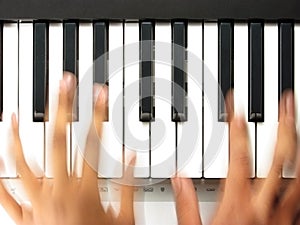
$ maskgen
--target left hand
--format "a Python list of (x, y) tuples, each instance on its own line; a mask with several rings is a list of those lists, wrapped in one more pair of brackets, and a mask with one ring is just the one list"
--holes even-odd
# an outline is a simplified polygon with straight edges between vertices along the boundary
[[(15, 154), (17, 166), (17, 171), (23, 184), (32, 206), (31, 208), (21, 205), (9, 194), (0, 179), (0, 204), (5, 208), (7, 212), (18, 225), (61, 225), (59, 224), (68, 225), (134, 225), (133, 198), (133, 187), (129, 186), (122, 186), (121, 191), (121, 203), (120, 212), (117, 217), (110, 206), (106, 213), (102, 205), (98, 189), (97, 171), (95, 171), (85, 159), (84, 161), (82, 177), (80, 179), (72, 175), (68, 175), (66, 157), (66, 127), (68, 120), (68, 115), (71, 115), (71, 104), (68, 103), (68, 99), (73, 99), (75, 84), (75, 77), (69, 73), (65, 73), (63, 79), (60, 83), (59, 104), (54, 132), (52, 158), (53, 158), (54, 178), (50, 179), (45, 178), (38, 180), (29, 168), (24, 158), (21, 141), (19, 136), (18, 125), (15, 114), (12, 118), (13, 140), (14, 138), (13, 150)], [(105, 105), (107, 101), (107, 86), (96, 87), (100, 93), (95, 103), (94, 120), (95, 126), (91, 126), (87, 139), (85, 153), (98, 151), (101, 135), (102, 137), (102, 122), (105, 115)], [(131, 176), (133, 171), (127, 172), (127, 176)], [(71, 90), (67, 87), (72, 87)]]

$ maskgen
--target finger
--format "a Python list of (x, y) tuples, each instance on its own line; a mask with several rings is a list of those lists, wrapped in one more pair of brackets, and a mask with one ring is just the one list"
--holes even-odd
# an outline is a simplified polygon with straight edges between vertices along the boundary
[(198, 225), (202, 225), (201, 218), (200, 218), (198, 202), (197, 196), (195, 192), (194, 186), (192, 180), (188, 178), (184, 178), (176, 177), (171, 179), (172, 185), (175, 197), (176, 206), (176, 210), (178, 222), (179, 225), (191, 225), (189, 224)]
[(296, 135), (294, 107), (294, 100), (291, 91), (284, 94), (280, 103), (280, 116), (278, 129), (277, 134), (277, 141), (272, 165), (269, 173), (267, 178), (264, 182), (260, 191), (257, 197), (257, 201), (256, 204), (262, 209), (258, 210), (265, 216), (268, 216), (273, 205), (276, 196), (280, 186), (280, 177), (284, 161), (291, 153), (295, 151), (296, 147)]
[[(1, 179), (0, 180), (0, 203), (13, 220), (17, 223), (18, 223), (21, 221), (22, 217), (22, 212), (21, 208), (17, 202), (15, 200), (8, 192), (4, 186), (4, 185)], [(3, 170), (3, 163), (1, 159), (0, 160), (0, 170)]]
[(18, 224), (19, 224), (22, 219), (22, 212), (21, 208), (17, 202), (15, 200), (7, 191), (2, 183), (2, 181), (0, 181), (0, 203), (12, 219)]
[(16, 161), (17, 171), (20, 176), (21, 179), (27, 194), (32, 202), (33, 205), (39, 197), (40, 188), (40, 184), (30, 169), (25, 160), (19, 134), (18, 124), (15, 113), (12, 116), (12, 123), (13, 139), (13, 143), (12, 147), (14, 151), (16, 159)]
[(107, 87), (105, 86), (95, 85), (94, 90), (95, 99), (93, 119), (93, 123), (91, 124), (89, 132), (87, 138), (85, 153), (84, 161), (83, 170), (82, 182), (84, 186), (97, 187), (98, 167), (100, 140), (102, 136), (102, 121), (104, 120), (105, 112), (105, 107), (107, 100)]
[(59, 101), (54, 130), (53, 141), (53, 147), (52, 152), (54, 179), (59, 183), (55, 182), (55, 183), (64, 185), (67, 180), (68, 176), (67, 171), (67, 166), (66, 162), (67, 158), (66, 153), (66, 137), (67, 113), (67, 103), (68, 105), (67, 96), (67, 89), (65, 80), (64, 79), (60, 81), (59, 96)]
[(300, 182), (297, 178), (290, 183), (280, 202), (277, 212), (277, 214), (278, 214), (282, 215), (279, 217), (284, 221), (292, 220), (297, 213), (299, 209), (298, 206), (299, 206), (300, 196)]
[(121, 194), (120, 213), (118, 219), (121, 223), (122, 220), (124, 222), (119, 224), (129, 225), (133, 225), (135, 224), (134, 215), (134, 205), (133, 207), (134, 199), (134, 189), (133, 182), (134, 170), (134, 166), (136, 161), (136, 157), (134, 155), (131, 159), (127, 168), (124, 175), (123, 182), (121, 190)]
[(230, 122), (234, 116), (234, 97), (233, 90), (229, 90), (227, 94), (225, 99), (225, 103), (227, 115), (227, 121)]
[(235, 116), (232, 120), (230, 124), (230, 150), (229, 161), (230, 161), (229, 165), (228, 178), (226, 183), (229, 187), (225, 187), (231, 189), (234, 193), (234, 190), (241, 190), (245, 188), (245, 184), (249, 184), (248, 179), (250, 176), (250, 162), (251, 160), (249, 154), (249, 145), (247, 129), (246, 123), (244, 118), (240, 116)]
[(65, 82), (67, 90), (67, 118), (68, 122), (70, 122), (75, 121), (77, 116), (76, 111), (77, 105), (77, 101), (75, 101), (76, 86), (77, 86), (76, 78), (74, 74), (69, 72), (64, 72), (63, 79)]

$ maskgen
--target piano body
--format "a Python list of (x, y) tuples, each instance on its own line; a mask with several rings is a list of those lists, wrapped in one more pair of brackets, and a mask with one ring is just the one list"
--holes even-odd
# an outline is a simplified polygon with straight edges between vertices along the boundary
[[(84, 140), (92, 113), (92, 82), (109, 84), (109, 103), (107, 120), (104, 124), (104, 135), (100, 152), (99, 179), (99, 190), (105, 202), (113, 201), (118, 209), (116, 198), (120, 190), (114, 185), (124, 173), (124, 166), (134, 151), (138, 159), (134, 173), (136, 180), (135, 198), (136, 220), (138, 225), (176, 224), (174, 201), (169, 178), (176, 173), (181, 176), (193, 178), (200, 205), (200, 212), (207, 225), (215, 207), (219, 190), (219, 179), (226, 177), (228, 165), (228, 128), (224, 103), (224, 96), (230, 88), (234, 88), (235, 107), (244, 114), (248, 124), (252, 167), (251, 178), (257, 179), (266, 177), (272, 158), (278, 118), (278, 102), (284, 89), (293, 89), (298, 102), (300, 89), (300, 57), (300, 2), (296, 0), (283, 1), (275, 0), (256, 1), (222, 0), (150, 0), (146, 1), (134, 0), (64, 0), (39, 0), (12, 0), (0, 2), (0, 108), (2, 115), (0, 125), (0, 154), (5, 164), (5, 170), (0, 173), (12, 195), (20, 201), (26, 201), (26, 196), (17, 177), (14, 159), (7, 149), (11, 113), (16, 112), (20, 122), (20, 133), (26, 158), (37, 179), (43, 176), (52, 177), (51, 160), (51, 135), (56, 107), (58, 82), (62, 77), (62, 70), (72, 71), (78, 78), (79, 89), (76, 101), (76, 119), (68, 125), (68, 171), (79, 170)], [(0, 224), (14, 224), (0, 207)], [(282, 176), (288, 179), (294, 177), (293, 167), (284, 167)], [(300, 110), (298, 103), (297, 115)]]

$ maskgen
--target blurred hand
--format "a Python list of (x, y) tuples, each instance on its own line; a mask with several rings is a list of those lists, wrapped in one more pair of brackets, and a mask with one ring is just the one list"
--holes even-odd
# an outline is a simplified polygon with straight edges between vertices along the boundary
[[(283, 165), (286, 160), (290, 160), (295, 154), (297, 146), (297, 137), (295, 125), (294, 99), (292, 92), (286, 92), (284, 95), (280, 104), (280, 116), (277, 137), (277, 141), (272, 165), (267, 178), (253, 184), (250, 178), (250, 162), (248, 137), (245, 119), (239, 116), (234, 116), (233, 107), (233, 99), (232, 92), (226, 99), (227, 107), (230, 117), (230, 164), (227, 178), (224, 185), (224, 193), (222, 194), (218, 208), (211, 222), (212, 225), (220, 225), (224, 224), (229, 225), (292, 225), (298, 212), (300, 204), (300, 187), (299, 176), (291, 182), (281, 194), (280, 191), (283, 181), (280, 177)], [(191, 179), (177, 177), (172, 179), (172, 183), (176, 200), (176, 208), (178, 220), (180, 225), (198, 225), (202, 224), (199, 214), (198, 201)]]
[[(98, 225), (134, 225), (133, 202), (133, 187), (127, 186), (122, 186), (121, 191), (121, 204), (119, 216), (115, 214), (111, 206), (106, 212), (103, 208), (98, 189), (97, 173), (89, 163), (85, 159), (83, 167), (82, 176), (79, 180), (75, 175), (68, 175), (67, 169), (66, 152), (66, 128), (72, 109), (72, 102), (74, 95), (76, 86), (75, 77), (69, 73), (65, 73), (63, 78), (60, 82), (59, 99), (59, 104), (54, 131), (52, 157), (53, 161), (54, 175), (53, 179), (44, 178), (40, 180), (36, 178), (28, 166), (24, 158), (23, 152), (18, 129), (18, 122), (15, 115), (12, 115), (12, 123), (14, 143), (12, 149), (15, 154), (18, 173), (31, 203), (32, 207), (21, 205), (9, 194), (0, 179), (0, 203), (16, 223), (18, 225), (55, 225)], [(94, 102), (94, 123), (91, 124), (89, 133), (87, 139), (85, 153), (98, 152), (100, 141), (102, 134), (102, 122), (105, 115), (105, 105), (107, 101), (107, 87), (98, 85), (94, 87), (95, 93), (100, 93)], [(128, 170), (125, 176), (132, 176), (132, 171)], [(134, 163), (132, 159), (131, 165)]]

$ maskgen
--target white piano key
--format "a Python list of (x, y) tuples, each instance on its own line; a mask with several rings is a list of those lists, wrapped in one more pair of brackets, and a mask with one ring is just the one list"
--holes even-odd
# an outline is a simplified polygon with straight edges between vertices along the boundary
[(226, 177), (228, 168), (228, 124), (223, 122), (218, 122), (217, 114), (218, 100), (218, 31), (218, 27), (217, 23), (204, 23), (204, 94), (204, 157), (204, 178), (222, 178)]
[(33, 122), (33, 54), (33, 23), (20, 23), (19, 28), (19, 131), (25, 157), (28, 164), (35, 175), (40, 177), (43, 176), (44, 166), (44, 122)]
[(139, 23), (125, 23), (124, 32), (124, 40), (125, 45), (124, 54), (125, 59), (124, 78), (124, 111), (125, 127), (124, 132), (125, 158), (125, 162), (129, 162), (130, 157), (136, 152), (136, 162), (134, 170), (134, 177), (149, 177), (150, 173), (149, 150), (150, 145), (149, 140), (149, 122), (143, 122), (139, 121)]
[(199, 96), (202, 96), (202, 23), (188, 23), (188, 30), (187, 38), (188, 48), (187, 76), (188, 88), (188, 121), (177, 123), (177, 163), (178, 175), (182, 177), (200, 178), (202, 175), (202, 98)]
[[(236, 112), (240, 114), (242, 113), (246, 121), (248, 121), (248, 23), (238, 23), (234, 25), (234, 107)], [(253, 177), (255, 176), (255, 122), (246, 122), (248, 127), (249, 147), (249, 155), (251, 158), (251, 171), (250, 176)]]
[(17, 23), (4, 23), (3, 28), (3, 114), (2, 116), (3, 120), (0, 124), (0, 140), (1, 144), (0, 155), (5, 165), (5, 170), (0, 175), (2, 177), (16, 177), (16, 167), (15, 162), (14, 155), (10, 148), (11, 144), (13, 144), (12, 140), (11, 129), (11, 114), (15, 112), (18, 117), (18, 27)]
[[(294, 91), (295, 103), (296, 127), (299, 134), (300, 124), (300, 103), (299, 105), (300, 99), (300, 67), (298, 63), (297, 63), (300, 59), (300, 40), (299, 42), (300, 34), (300, 24), (296, 23), (294, 26), (294, 78)], [(295, 172), (296, 167), (296, 163), (298, 159), (299, 155), (296, 155), (293, 161), (287, 161), (283, 168), (283, 177), (288, 178), (295, 178), (296, 176), (296, 170)]]
[(265, 70), (264, 75), (264, 109), (265, 117), (263, 123), (257, 123), (257, 177), (262, 178), (267, 177), (271, 164), (273, 160), (274, 148), (276, 140), (277, 129), (278, 123), (278, 28), (277, 24), (265, 24), (264, 31), (264, 66)]
[(82, 168), (85, 151), (86, 138), (88, 134), (92, 120), (93, 110), (93, 27), (92, 23), (79, 23), (79, 62), (78, 87), (77, 91), (78, 99), (78, 106), (77, 105), (75, 96), (73, 107), (78, 107), (78, 111), (78, 116), (77, 121), (73, 121), (71, 125), (72, 127), (72, 140), (71, 144), (72, 170), (79, 178), (82, 173)]
[(123, 23), (109, 23), (109, 50), (110, 48), (109, 57), (109, 86), (108, 90), (109, 102), (109, 121), (103, 123), (103, 133), (100, 150), (100, 156), (99, 164), (98, 173), (100, 177), (114, 178), (118, 178), (122, 176), (123, 164), (122, 166), (123, 154), (123, 139), (122, 141), (123, 133), (122, 129), (123, 125), (123, 78)]
[(171, 23), (156, 23), (155, 28), (155, 121), (151, 123), (151, 177), (156, 178), (165, 178), (173, 176), (176, 171), (176, 139), (175, 122), (171, 121)]
[[(62, 23), (49, 23), (49, 67), (48, 96), (48, 120), (45, 124), (45, 177), (53, 177), (52, 162), (52, 154), (53, 134), (57, 110), (58, 105), (59, 83), (63, 76), (63, 27)], [(67, 152), (69, 156), (70, 150), (70, 130), (68, 124), (67, 129)], [(69, 162), (70, 158), (68, 156), (68, 165), (70, 164)]]

